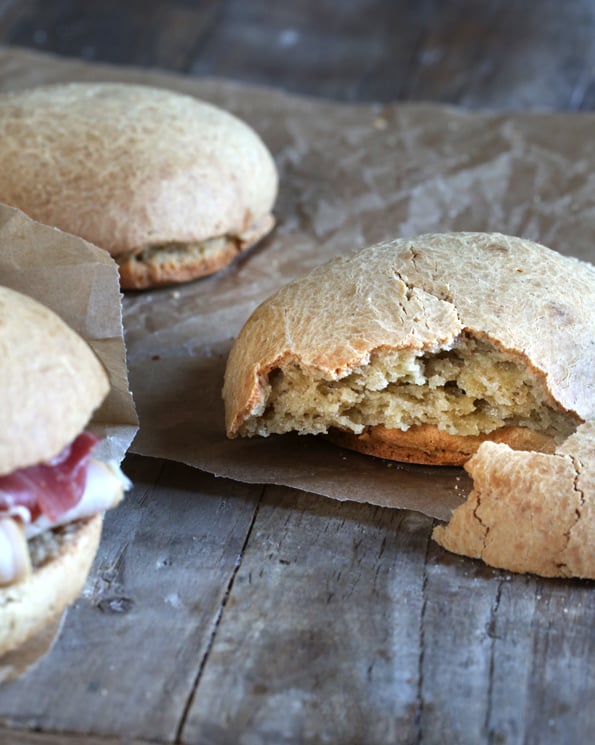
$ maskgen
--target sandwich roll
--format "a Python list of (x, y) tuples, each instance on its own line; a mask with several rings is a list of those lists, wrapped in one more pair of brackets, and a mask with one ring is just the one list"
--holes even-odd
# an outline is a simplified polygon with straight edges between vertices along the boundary
[(100, 542), (103, 518), (101, 513), (86, 520), (68, 524), (40, 534), (27, 542), (33, 570), (29, 576), (0, 588), (0, 656), (19, 647), (44, 629), (62, 613), (81, 593), (96, 554)]
[(81, 591), (99, 543), (104, 511), (117, 505), (130, 484), (116, 463), (104, 463), (93, 456), (99, 440), (86, 426), (109, 389), (108, 377), (103, 367), (88, 345), (53, 312), (25, 295), (0, 287), (0, 365), (3, 383), (0, 393), (4, 425), (0, 431), (0, 654), (13, 649), (39, 631), (63, 611)]
[(88, 463), (85, 485), (79, 500), (71, 507), (62, 513), (58, 512), (53, 520), (41, 511), (38, 505), (29, 501), (27, 506), (17, 501), (12, 501), (11, 507), (7, 507), (6, 493), (2, 492), (0, 479), (0, 573), (0, 586), (9, 584), (29, 575), (32, 570), (27, 547), (27, 540), (45, 531), (101, 513), (116, 506), (121, 500), (125, 491), (131, 487), (131, 483), (116, 463), (111, 462), (107, 464), (91, 458)]
[(132, 84), (90, 82), (43, 86), (0, 96), (0, 201), (19, 208), (38, 221), (82, 237), (108, 251), (119, 264), (122, 288), (139, 289), (187, 281), (217, 272), (266, 235), (274, 225), (273, 207), (278, 187), (276, 167), (267, 146), (251, 127), (226, 111), (190, 96), (164, 89)]

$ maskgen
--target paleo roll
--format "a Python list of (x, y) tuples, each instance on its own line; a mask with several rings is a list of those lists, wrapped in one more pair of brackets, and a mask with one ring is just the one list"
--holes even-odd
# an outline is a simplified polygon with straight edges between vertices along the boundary
[(81, 593), (100, 540), (103, 511), (117, 505), (129, 483), (116, 463), (103, 463), (93, 453), (99, 438), (88, 428), (89, 420), (110, 389), (105, 370), (88, 345), (51, 310), (23, 294), (0, 287), (0, 394), (3, 426), (0, 430), (0, 656), (28, 640), (58, 616)]
[(244, 122), (224, 110), (187, 95), (160, 88), (118, 83), (73, 83), (33, 88), (0, 96), (0, 201), (19, 208), (36, 220), (84, 238), (109, 251), (119, 264), (122, 288), (137, 289), (191, 280), (227, 267), (236, 255), (261, 239), (275, 225), (272, 210), (277, 192), (277, 174), (272, 156), (260, 137)]
[(595, 335), (595, 267), (585, 262), (563, 256), (537, 243), (496, 233), (431, 234), (381, 243), (346, 258), (335, 259), (280, 289), (258, 307), (244, 325), (229, 354), (223, 390), (228, 437), (249, 436), (296, 431), (303, 434), (326, 434), (342, 446), (392, 460), (439, 465), (462, 465), (485, 440), (504, 443), (515, 449), (552, 453), (582, 422), (595, 416)]

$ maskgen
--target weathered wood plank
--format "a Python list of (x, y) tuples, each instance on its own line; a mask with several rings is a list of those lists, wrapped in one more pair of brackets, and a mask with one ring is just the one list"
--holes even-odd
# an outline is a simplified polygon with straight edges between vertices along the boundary
[(595, 634), (592, 629), (592, 620), (595, 616), (595, 599), (592, 582), (545, 580), (532, 576), (516, 575), (489, 569), (478, 562), (448, 555), (433, 544), (429, 556), (425, 590), (427, 598), (423, 619), (424, 643), (421, 693), (423, 702), (420, 720), (421, 742), (493, 743), (579, 743), (589, 741), (595, 729), (595, 715), (590, 704), (595, 696), (593, 665), (595, 658)]
[(194, 74), (231, 77), (253, 83), (278, 86), (290, 91), (345, 100), (376, 98), (379, 93), (373, 82), (381, 77), (386, 85), (382, 90), (383, 98), (397, 99), (403, 85), (423, 27), (419, 21), (428, 16), (429, 0), (392, 2), (381, 0), (357, 0), (347, 3), (337, 3), (332, 0), (305, 0), (299, 3), (271, 3), (266, 0), (230, 0), (198, 53), (190, 71)]
[(124, 465), (137, 486), (120, 507), (107, 515), (102, 545), (84, 595), (67, 614), (60, 638), (50, 654), (23, 678), (0, 688), (0, 722), (7, 726), (118, 736), (173, 741), (214, 629), (256, 508), (260, 489), (213, 478), (184, 466), (130, 457)]
[(487, 5), (468, 0), (396, 0), (359, 0), (343, 4), (325, 0), (306, 0), (298, 4), (273, 4), (264, 0), (210, 0), (198, 3), (162, 0), (123, 4), (113, 0), (60, 0), (52, 3), (0, 0), (0, 41), (99, 61), (161, 67), (201, 75), (208, 74), (281, 87), (291, 91), (345, 100), (430, 100), (497, 109), (525, 108), (592, 109), (595, 101), (595, 54), (591, 42), (595, 28), (595, 10), (590, 0), (560, 3), (556, 0), (495, 0)]
[(569, 3), (561, 3), (555, 0), (493, 0), (489, 3), (478, 3), (471, 0), (451, 0), (447, 2), (435, 2), (402, 98), (454, 103), (473, 108), (489, 108), (495, 110), (538, 108), (572, 110), (583, 108), (585, 96), (595, 80), (595, 49), (592, 43), (595, 26), (595, 8), (590, 0), (575, 0)]
[(589, 0), (561, 4), (555, 0), (537, 3), (523, 0), (498, 0), (484, 5), (471, 0), (386, 2), (371, 0), (343, 4), (315, 1), (273, 7), (264, 0), (228, 2), (198, 53), (191, 72), (238, 78), (249, 82), (281, 86), (291, 91), (346, 100), (430, 100), (461, 104), (474, 108), (516, 109), (530, 107), (574, 110), (583, 107), (594, 81), (593, 68), (595, 57), (591, 42), (595, 26), (595, 11)]
[(488, 632), (490, 620), (500, 581), (500, 575), (481, 564), (449, 555), (432, 543), (428, 553), (424, 587), (424, 605), (421, 623), (422, 648), (418, 682), (419, 696), (418, 727), (418, 743), (454, 742), (463, 745), (486, 741), (484, 726), (486, 709), (489, 705), (489, 686), (491, 639)]
[(595, 733), (595, 631), (592, 623), (595, 618), (595, 584), (591, 582), (547, 580), (512, 575), (503, 585), (490, 629), (494, 643), (488, 733), (495, 742), (521, 742), (531, 745), (546, 743), (584, 743), (592, 741)]
[(122, 3), (117, 0), (55, 0), (51, 3), (34, 0), (21, 0), (17, 3), (5, 0), (0, 5), (0, 42), (35, 48), (41, 51), (51, 51), (63, 55), (118, 64), (131, 64), (185, 71), (205, 35), (210, 28), (221, 4), (220, 0), (203, 0), (199, 2), (171, 2), (167, 0), (152, 0), (145, 2)]
[(248, 545), (181, 737), (184, 743), (208, 742), (214, 745), (241, 741), (259, 743), (382, 743), (415, 741), (418, 700), (417, 682), (420, 657), (420, 618), (422, 613), (425, 554), (432, 521), (419, 514), (350, 503), (339, 503), (287, 489), (267, 487)]
[[(268, 487), (182, 733), (183, 742), (229, 743), (244, 737), (255, 743), (301, 742), (440, 743), (516, 742), (541, 743), (585, 742), (594, 730), (593, 716), (587, 705), (595, 693), (592, 669), (595, 653), (595, 635), (589, 630), (595, 604), (591, 583), (547, 581), (495, 571), (479, 563), (447, 554), (429, 540), (431, 521), (421, 515), (350, 504), (335, 504), (310, 495)], [(560, 625), (560, 604), (572, 605), (573, 624)], [(566, 664), (572, 667), (572, 681), (560, 687), (554, 681), (567, 680)]]

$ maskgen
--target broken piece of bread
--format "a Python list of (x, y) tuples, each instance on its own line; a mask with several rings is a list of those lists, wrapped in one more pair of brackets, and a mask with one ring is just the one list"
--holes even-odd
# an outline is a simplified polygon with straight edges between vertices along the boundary
[(519, 449), (552, 453), (582, 422), (595, 416), (593, 373), (595, 366), (595, 267), (529, 241), (501, 234), (454, 233), (427, 235), (377, 244), (350, 257), (337, 259), (280, 289), (256, 309), (239, 334), (228, 359), (223, 391), (228, 436), (265, 436), (294, 430), (303, 434), (326, 433), (339, 444), (373, 455), (407, 462), (460, 466), (488, 439)]
[(514, 452), (507, 445), (485, 442), (464, 466), (473, 479), (473, 489), (466, 502), (455, 510), (448, 524), (434, 528), (433, 538), (443, 547), (456, 553), (481, 559), (489, 565), (517, 572), (527, 572), (549, 577), (568, 577), (595, 578), (595, 421), (582, 424), (553, 454), (530, 452)]

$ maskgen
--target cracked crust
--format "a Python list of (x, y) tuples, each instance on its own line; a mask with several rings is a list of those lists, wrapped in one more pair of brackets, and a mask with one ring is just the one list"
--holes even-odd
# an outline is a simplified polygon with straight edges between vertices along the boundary
[[(251, 127), (227, 112), (188, 95), (147, 86), (116, 83), (74, 83), (45, 86), (0, 96), (0, 201), (24, 210), (31, 218), (80, 236), (109, 251), (112, 256), (135, 255), (156, 246), (194, 244), (225, 236), (246, 246), (262, 236), (263, 232), (249, 241), (245, 235), (270, 216), (277, 192), (277, 171), (269, 150)], [(131, 288), (150, 281), (152, 275), (163, 276), (157, 268), (127, 268), (125, 275)], [(184, 281), (206, 272), (204, 264), (191, 272), (187, 258), (183, 260), (185, 267), (176, 273), (169, 262), (168, 282)], [(210, 271), (222, 267), (237, 254), (228, 248), (209, 262)]]
[(492, 566), (517, 572), (527, 572), (549, 577), (578, 577), (595, 579), (595, 420), (582, 425), (552, 454), (513, 451), (504, 444), (484, 443), (465, 466), (473, 480), (473, 489), (466, 502), (455, 510), (448, 524), (434, 528), (433, 537), (441, 546), (455, 553), (480, 559)]
[[(440, 464), (463, 463), (486, 437), (505, 440), (512, 446), (550, 451), (581, 423), (595, 415), (595, 397), (591, 374), (595, 363), (595, 268), (585, 262), (561, 255), (539, 244), (502, 234), (458, 233), (429, 235), (378, 244), (347, 258), (336, 259), (282, 288), (258, 307), (246, 322), (229, 355), (223, 389), (228, 437), (264, 435), (293, 429), (304, 434), (329, 432), (345, 446), (396, 460)], [(362, 416), (361, 397), (353, 403), (346, 397), (335, 406), (332, 419), (310, 395), (314, 385), (325, 392), (326, 400), (335, 401), (337, 388), (351, 386), (355, 375), (367, 401), (380, 389), (365, 379), (378, 360), (419, 358), (455, 352), (466, 339), (486, 348), (521, 369), (535, 387), (544, 406), (560, 416), (552, 432), (506, 419), (474, 432), (457, 431), (456, 416), (447, 428), (426, 418), (409, 422), (368, 421)], [(275, 396), (280, 376), (285, 376), (285, 389), (308, 380), (314, 384), (299, 397), (295, 387), (295, 410), (278, 417)], [(415, 375), (412, 362), (403, 375)], [(382, 380), (383, 390), (394, 390)], [(308, 419), (299, 418), (308, 409)]]

